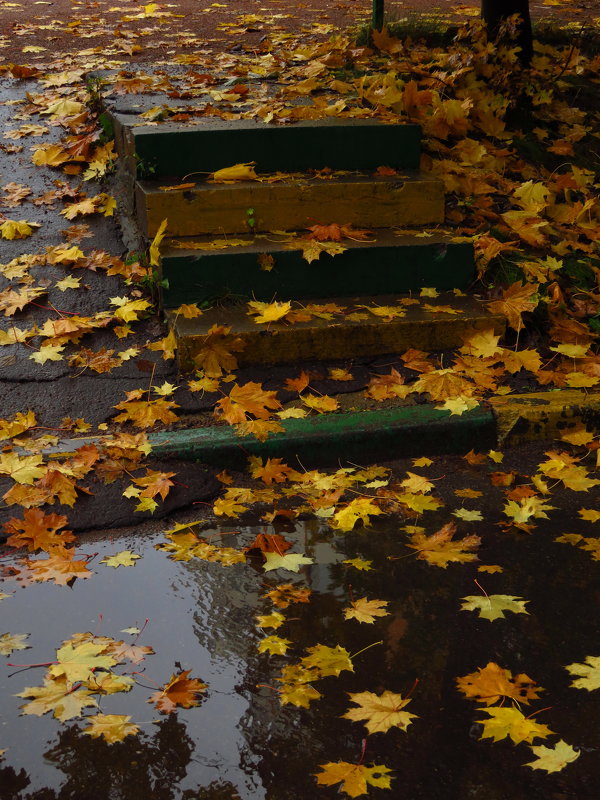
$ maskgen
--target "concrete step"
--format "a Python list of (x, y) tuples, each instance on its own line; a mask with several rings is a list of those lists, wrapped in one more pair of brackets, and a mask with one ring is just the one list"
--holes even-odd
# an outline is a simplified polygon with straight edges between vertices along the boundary
[(133, 111), (116, 104), (108, 108), (106, 113), (114, 132), (119, 155), (128, 162), (129, 171), (139, 178), (180, 177), (199, 171), (209, 173), (238, 163), (254, 161), (260, 171), (302, 171), (327, 167), (334, 169), (373, 170), (383, 165), (399, 169), (419, 169), (421, 128), (413, 124), (384, 124), (375, 120), (326, 118), (314, 120), (303, 120), (290, 125), (269, 124), (249, 119), (228, 120), (212, 117), (197, 117), (184, 124), (166, 121), (149, 125)]
[(173, 237), (213, 234), (247, 233), (251, 223), (253, 231), (298, 230), (316, 224), (350, 224), (359, 228), (428, 225), (444, 222), (444, 186), (441, 181), (412, 172), (406, 172), (389, 177), (364, 174), (344, 175), (331, 180), (306, 176), (274, 182), (246, 181), (227, 184), (199, 183), (192, 188), (176, 189), (177, 183), (138, 181), (136, 185), (136, 208), (139, 227), (149, 238), (153, 237), (164, 219), (168, 219), (168, 234)]
[(316, 296), (329, 298), (340, 296), (393, 294), (418, 290), (422, 287), (434, 287), (439, 290), (466, 289), (476, 277), (472, 244), (464, 241), (456, 242), (443, 234), (397, 234), (390, 229), (375, 230), (374, 242), (345, 240), (340, 243), (347, 249), (333, 257), (324, 251), (318, 259), (308, 263), (303, 257), (301, 247), (303, 240), (267, 234), (256, 236), (235, 236), (236, 246), (227, 246), (227, 237), (206, 237), (165, 241), (162, 253), (162, 277), (169, 283), (162, 296), (165, 307), (176, 307), (183, 303), (210, 303), (233, 295), (264, 300), (299, 300)]
[[(313, 317), (309, 320), (291, 323), (284, 320), (265, 324), (257, 324), (249, 314), (247, 304), (228, 306), (216, 306), (205, 311), (201, 317), (187, 319), (171, 310), (166, 314), (177, 338), (180, 371), (195, 369), (194, 358), (205, 345), (212, 325), (225, 326), (230, 329), (224, 344), (235, 339), (242, 340), (243, 348), (235, 354), (240, 367), (254, 365), (265, 366), (302, 360), (327, 360), (360, 358), (402, 352), (410, 348), (425, 350), (445, 350), (461, 343), (463, 333), (470, 328), (484, 329), (492, 327), (497, 335), (505, 331), (505, 317), (487, 313), (475, 299), (465, 296), (457, 297), (450, 293), (433, 299), (395, 296), (368, 296), (337, 298), (334, 304), (340, 309), (332, 312), (329, 318)], [(307, 303), (294, 303), (292, 308), (310, 310), (310, 305), (327, 305), (331, 300), (320, 298)], [(370, 310), (392, 307), (395, 311), (382, 317)]]

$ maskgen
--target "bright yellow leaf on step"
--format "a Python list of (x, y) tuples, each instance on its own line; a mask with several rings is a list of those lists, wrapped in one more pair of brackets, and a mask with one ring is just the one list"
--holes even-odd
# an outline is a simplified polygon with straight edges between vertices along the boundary
[(251, 162), (241, 163), (225, 168), (216, 171), (209, 176), (208, 180), (211, 182), (230, 182), (250, 180), (257, 180), (257, 176), (254, 167), (256, 162), (252, 161)]
[(254, 322), (257, 324), (265, 324), (283, 319), (288, 314), (291, 309), (291, 301), (279, 302), (275, 301), (271, 303), (256, 301), (252, 301), (248, 303), (249, 315), (256, 315)]
[(320, 397), (310, 393), (302, 396), (301, 397), (302, 402), (311, 409), (320, 413), (324, 413), (336, 411), (339, 407), (339, 403), (335, 398), (325, 395)]
[(461, 415), (466, 412), (469, 411), (478, 406), (478, 401), (471, 397), (458, 396), (458, 397), (449, 398), (441, 405), (435, 406), (436, 410), (449, 410), (452, 415)]
[(149, 247), (149, 260), (151, 266), (159, 266), (160, 262), (160, 245), (164, 237), (169, 219), (164, 218), (161, 223)]
[(400, 486), (410, 493), (428, 493), (434, 488), (434, 484), (426, 478), (409, 471), (407, 473), (408, 477), (401, 482)]

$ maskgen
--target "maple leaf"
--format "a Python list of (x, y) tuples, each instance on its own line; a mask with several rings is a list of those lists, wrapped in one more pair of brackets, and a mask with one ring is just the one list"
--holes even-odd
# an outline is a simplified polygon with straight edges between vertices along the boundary
[(135, 560), (142, 557), (128, 550), (124, 550), (112, 556), (102, 559), (99, 563), (104, 563), (108, 566), (116, 568), (121, 566), (126, 567), (130, 567), (135, 566)]
[(326, 677), (332, 675), (338, 677), (341, 671), (346, 670), (353, 672), (354, 668), (349, 654), (347, 650), (339, 645), (332, 647), (318, 644), (306, 650), (309, 655), (301, 658), (301, 666), (308, 668), (314, 668), (318, 669), (321, 677)]
[(300, 566), (314, 563), (314, 559), (306, 557), (302, 554), (291, 553), (283, 555), (275, 552), (265, 552), (265, 562), (263, 566), (264, 571), (269, 571), (277, 569), (286, 569), (295, 572), (299, 572)]
[(522, 498), (518, 501), (511, 500), (505, 505), (503, 510), (505, 515), (512, 519), (516, 525), (526, 524), (532, 518), (541, 518), (548, 519), (548, 515), (544, 512), (550, 510), (554, 510), (555, 507), (546, 504), (543, 499), (536, 496)]
[(451, 562), (469, 562), (477, 560), (476, 554), (468, 551), (476, 550), (481, 542), (480, 537), (473, 535), (467, 536), (460, 540), (454, 541), (452, 540), (457, 528), (455, 523), (449, 521), (440, 530), (430, 536), (426, 536), (424, 533), (418, 532), (411, 535), (411, 543), (407, 546), (418, 551), (417, 558), (427, 560), (430, 564), (444, 568)]
[(292, 643), (290, 640), (282, 638), (276, 635), (272, 635), (262, 639), (258, 644), (257, 648), (259, 653), (264, 653), (266, 652), (272, 655), (285, 655), (289, 647)]
[(67, 219), (71, 220), (81, 215), (87, 215), (96, 213), (97, 209), (97, 204), (95, 198), (86, 197), (85, 199), (75, 203), (69, 204), (59, 213)]
[(379, 695), (368, 691), (359, 693), (349, 694), (351, 702), (355, 703), (358, 707), (349, 709), (342, 717), (357, 722), (366, 720), (365, 725), (370, 735), (379, 732), (386, 733), (391, 727), (397, 727), (405, 731), (416, 715), (402, 710), (410, 702), (410, 698), (403, 698), (402, 696), (386, 690)]
[(283, 608), (288, 608), (290, 604), (298, 602), (301, 603), (308, 603), (311, 593), (311, 589), (304, 587), (296, 587), (289, 583), (285, 584), (281, 584), (263, 595), (263, 597), (269, 598), (276, 607)]
[(582, 754), (561, 739), (556, 743), (554, 747), (547, 747), (542, 745), (530, 747), (536, 758), (534, 761), (524, 764), (534, 769), (541, 769), (549, 773), (561, 771), (567, 764), (576, 760)]
[(278, 629), (285, 621), (285, 616), (278, 612), (273, 612), (268, 615), (256, 615), (257, 627)]
[(100, 713), (86, 718), (89, 723), (89, 727), (82, 730), (83, 733), (94, 738), (102, 737), (109, 744), (121, 741), (127, 736), (139, 733), (139, 727), (130, 722), (132, 716), (124, 715), (120, 715), (102, 714)]
[(526, 718), (517, 708), (503, 707), (489, 707), (480, 711), (489, 715), (489, 719), (476, 720), (483, 725), (483, 731), (480, 739), (491, 738), (496, 742), (508, 737), (517, 745), (524, 741), (530, 743), (536, 738), (545, 738), (553, 733), (546, 725), (537, 723), (531, 718)]
[(353, 567), (360, 571), (369, 571), (373, 569), (372, 564), (374, 562), (358, 558), (352, 559), (347, 559), (342, 562), (343, 563)]
[(491, 313), (504, 315), (507, 319), (509, 326), (519, 332), (523, 326), (522, 317), (523, 312), (534, 310), (537, 307), (539, 300), (536, 296), (539, 288), (539, 284), (534, 284), (528, 283), (524, 284), (520, 281), (516, 281), (503, 291), (502, 299), (488, 303), (487, 308)]
[(194, 357), (194, 364), (203, 370), (208, 377), (219, 377), (225, 372), (229, 372), (237, 369), (238, 363), (233, 353), (242, 351), (246, 345), (240, 337), (229, 336), (231, 328), (215, 324), (209, 330), (199, 351)]
[(37, 426), (37, 420), (35, 414), (32, 410), (28, 410), (26, 413), (16, 412), (11, 419), (6, 419), (0, 420), (0, 440), (10, 439), (27, 431), (31, 428)]
[(460, 610), (479, 611), (479, 617), (492, 621), (501, 618), (505, 618), (504, 611), (511, 611), (514, 613), (521, 613), (528, 614), (525, 605), (528, 601), (525, 601), (518, 597), (506, 595), (493, 594), (485, 597), (479, 596), (468, 596), (462, 598), (463, 602)]
[(28, 649), (30, 646), (24, 643), (29, 634), (15, 634), (5, 633), (0, 636), (0, 654), (8, 656), (14, 651)]
[(161, 398), (155, 399), (139, 399), (144, 394), (141, 389), (126, 393), (127, 399), (113, 407), (123, 412), (113, 418), (118, 422), (132, 421), (136, 427), (144, 429), (152, 427), (160, 421), (166, 424), (177, 421), (177, 416), (171, 409), (180, 407), (175, 402)]
[(9, 475), (15, 482), (20, 484), (31, 485), (45, 474), (46, 469), (43, 465), (43, 460), (41, 455), (36, 454), (21, 456), (17, 453), (13, 451), (11, 451), (0, 454), (0, 474)]
[(231, 390), (229, 396), (222, 398), (216, 405), (215, 413), (222, 416), (230, 424), (242, 423), (248, 420), (247, 414), (251, 414), (258, 419), (265, 420), (270, 417), (272, 410), (281, 408), (281, 403), (277, 400), (275, 391), (264, 391), (260, 383), (252, 382), (241, 385), (235, 384)]
[(257, 180), (258, 178), (254, 168), (256, 162), (252, 161), (243, 163), (236, 164), (230, 167), (223, 168), (210, 174), (207, 180), (214, 183), (225, 183), (250, 180)]
[(587, 656), (584, 663), (574, 663), (564, 667), (571, 675), (580, 676), (571, 682), (571, 686), (576, 688), (585, 689), (589, 691), (600, 689), (600, 656)]
[(15, 291), (9, 288), (0, 292), (0, 311), (3, 311), (5, 316), (12, 316), (18, 311), (22, 310), (26, 305), (32, 302), (42, 295), (46, 293), (46, 289), (38, 287), (25, 287), (18, 291)]
[(259, 533), (250, 544), (243, 548), (244, 552), (254, 550), (258, 550), (263, 553), (276, 553), (280, 555), (293, 546), (292, 542), (287, 541), (284, 537), (279, 534), (267, 534)]
[[(137, 664), (144, 660), (146, 655), (155, 653), (152, 647), (142, 645), (126, 644), (123, 642), (118, 642), (107, 651), (119, 664), (128, 661)], [(123, 676), (114, 676), (117, 677), (125, 677)]]
[(41, 716), (53, 710), (53, 717), (62, 722), (81, 716), (84, 708), (89, 707), (97, 707), (97, 701), (91, 696), (92, 692), (85, 688), (80, 687), (74, 690), (72, 685), (63, 677), (56, 679), (44, 678), (44, 686), (28, 687), (14, 696), (25, 698), (31, 698), (29, 702), (20, 706), (21, 714)]
[(29, 552), (33, 552), (39, 549), (49, 551), (55, 548), (64, 549), (65, 544), (74, 541), (75, 537), (71, 531), (58, 532), (60, 528), (64, 528), (67, 523), (67, 517), (53, 513), (47, 514), (38, 509), (26, 509), (23, 515), (23, 519), (12, 518), (3, 525), (4, 531), (9, 534), (6, 544), (15, 548), (26, 547)]
[(28, 560), (27, 565), (31, 573), (32, 580), (41, 582), (53, 580), (58, 585), (66, 585), (75, 578), (88, 579), (93, 573), (87, 569), (87, 560), (74, 560), (74, 549), (59, 551), (53, 550), (47, 559)]
[(364, 526), (368, 526), (370, 521), (371, 516), (383, 514), (382, 510), (378, 507), (372, 499), (360, 497), (354, 499), (343, 508), (336, 511), (330, 523), (331, 526), (337, 530), (344, 531), (353, 530), (358, 520), (362, 521)]
[(182, 316), (187, 319), (191, 319), (199, 317), (203, 314), (202, 310), (199, 308), (197, 304), (193, 303), (194, 304), (181, 304), (178, 308), (174, 309), (174, 313)]
[(146, 310), (152, 306), (150, 302), (144, 299), (132, 299), (125, 297), (114, 297), (110, 299), (110, 304), (118, 306), (114, 312), (114, 316), (118, 319), (124, 322), (137, 321), (140, 313)]
[(328, 413), (338, 410), (339, 404), (335, 398), (326, 395), (318, 396), (310, 393), (302, 396), (300, 399), (307, 407), (320, 413)]
[(148, 701), (155, 704), (156, 708), (162, 713), (168, 714), (174, 711), (177, 707), (190, 708), (199, 705), (200, 701), (199, 695), (207, 689), (208, 685), (197, 679), (188, 679), (191, 669), (172, 675), (170, 679), (161, 690), (152, 694)]
[(405, 385), (403, 376), (393, 367), (388, 375), (377, 375), (372, 377), (366, 390), (366, 395), (374, 400), (379, 401), (396, 397), (404, 398), (413, 391), (413, 387)]
[(348, 249), (337, 242), (326, 241), (322, 242), (314, 240), (293, 240), (285, 245), (287, 249), (301, 249), (303, 257), (309, 264), (319, 259), (322, 253), (326, 253), (333, 257), (346, 251)]
[(318, 784), (329, 786), (341, 783), (341, 791), (354, 798), (367, 793), (369, 785), (384, 789), (390, 789), (392, 777), (388, 774), (392, 771), (384, 765), (375, 765), (371, 767), (360, 764), (353, 764), (348, 762), (340, 761), (318, 765), (323, 772), (315, 774)]
[(284, 318), (288, 314), (291, 309), (291, 301), (266, 303), (258, 301), (252, 301), (248, 303), (249, 315), (256, 315), (254, 321), (257, 324), (266, 324), (277, 321)]
[(263, 464), (262, 459), (255, 457), (249, 458), (250, 473), (253, 478), (261, 479), (266, 485), (271, 485), (274, 481), (278, 483), (286, 481), (289, 475), (292, 471), (280, 458), (270, 458)]
[(360, 622), (367, 623), (374, 623), (377, 617), (383, 617), (389, 615), (387, 608), (388, 602), (380, 600), (368, 600), (364, 597), (351, 602), (351, 606), (344, 609), (344, 619), (355, 619)]
[(497, 703), (503, 698), (507, 697), (521, 703), (528, 704), (531, 700), (538, 699), (539, 692), (544, 690), (525, 674), (517, 674), (513, 679), (511, 671), (503, 668), (494, 662), (490, 662), (483, 668), (479, 668), (476, 672), (457, 678), (457, 687), (467, 698), (490, 705)]
[(412, 386), (412, 391), (429, 393), (432, 400), (437, 401), (442, 401), (452, 398), (461, 397), (470, 397), (473, 393), (474, 389), (474, 385), (459, 375), (452, 369), (439, 369), (422, 374)]
[(106, 653), (107, 647), (106, 643), (96, 643), (92, 641), (85, 641), (74, 644), (68, 641), (60, 648), (56, 652), (57, 663), (51, 664), (48, 670), (49, 674), (57, 679), (63, 676), (65, 680), (71, 684), (81, 681), (85, 681), (92, 677), (96, 669), (108, 669), (118, 663), (111, 655)]
[(175, 484), (170, 479), (177, 474), (173, 472), (164, 472), (147, 469), (145, 476), (134, 478), (134, 482), (137, 486), (144, 487), (138, 496), (153, 498), (158, 494), (164, 501), (169, 493), (170, 489)]

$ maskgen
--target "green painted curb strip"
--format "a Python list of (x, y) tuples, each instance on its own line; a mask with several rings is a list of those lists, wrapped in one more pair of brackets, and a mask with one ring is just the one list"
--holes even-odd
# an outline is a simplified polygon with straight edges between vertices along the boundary
[(223, 468), (244, 469), (250, 455), (266, 458), (282, 457), (291, 467), (300, 463), (303, 467), (330, 466), (350, 462), (362, 464), (405, 457), (468, 452), (476, 443), (477, 449), (490, 449), (496, 446), (496, 422), (493, 414), (482, 406), (458, 416), (426, 406), (353, 412), (282, 421), (285, 432), (272, 434), (262, 443), (251, 436), (239, 437), (231, 427), (202, 428), (149, 435), (153, 457), (193, 460)]

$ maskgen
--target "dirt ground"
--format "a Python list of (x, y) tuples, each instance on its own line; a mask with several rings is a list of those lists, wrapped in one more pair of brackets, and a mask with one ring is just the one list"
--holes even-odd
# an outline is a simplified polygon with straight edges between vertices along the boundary
[[(317, 35), (327, 35), (369, 19), (371, 8), (370, 0), (342, 0), (332, 3), (325, 0), (311, 0), (290, 4), (284, 0), (239, 0), (227, 3), (191, 0), (145, 4), (136, 0), (37, 0), (33, 2), (11, 2), (0, 0), (0, 58), (6, 63), (42, 63), (58, 55), (72, 55), (116, 49), (126, 59), (144, 62), (162, 60), (190, 50), (225, 51), (260, 45), (267, 38), (285, 38), (302, 32)], [(388, 20), (395, 20), (411, 14), (426, 13), (440, 15), (443, 20), (462, 20), (479, 15), (479, 0), (470, 0), (460, 3), (447, 0), (396, 0), (385, 4)], [(553, 18), (579, 26), (582, 22), (593, 25), (600, 19), (600, 0), (530, 0), (533, 19)]]

